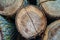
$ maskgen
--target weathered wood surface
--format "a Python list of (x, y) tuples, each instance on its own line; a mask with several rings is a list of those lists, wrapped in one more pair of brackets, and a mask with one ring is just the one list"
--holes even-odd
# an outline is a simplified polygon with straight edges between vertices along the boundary
[(60, 0), (37, 0), (37, 5), (39, 5), (39, 2), (41, 4), (46, 13), (47, 14), (49, 14), (46, 16), (50, 15), (48, 16), (54, 17), (58, 17), (56, 18), (60, 17)]
[(26, 1), (28, 0), (0, 0), (0, 14), (7, 16), (11, 16), (15, 14), (19, 8), (23, 7), (21, 6), (26, 6), (28, 2)]
[(58, 21), (55, 21), (49, 25), (47, 27), (44, 38), (43, 40), (60, 40), (60, 20), (56, 20)]
[(20, 11), (18, 13), (16, 16), (16, 23), (18, 31), (22, 34), (23, 37), (27, 38), (36, 37), (38, 33), (40, 34), (45, 30), (47, 21), (46, 20), (45, 16), (39, 9), (34, 6), (30, 5), (31, 6), (28, 6), (24, 8)]

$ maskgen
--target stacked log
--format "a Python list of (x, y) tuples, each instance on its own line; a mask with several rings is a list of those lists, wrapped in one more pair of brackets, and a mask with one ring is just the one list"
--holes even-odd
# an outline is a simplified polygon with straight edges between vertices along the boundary
[(42, 39), (45, 40), (60, 40), (60, 20), (56, 20), (58, 21), (55, 21), (49, 25), (47, 27), (44, 38)]
[(2, 16), (0, 14), (0, 40), (15, 40), (16, 35), (17, 37), (17, 32), (15, 26), (16, 25), (11, 22), (7, 20)]
[(60, 18), (60, 0), (37, 0), (37, 5), (40, 5), (40, 3), (42, 7), (45, 12), (46, 12), (47, 16), (49, 15), (50, 17), (59, 18)]
[[(60, 40), (60, 28), (59, 30), (60, 26), (59, 28), (60, 25), (60, 0), (0, 0), (0, 40)], [(57, 20), (58, 18), (59, 20)], [(53, 22), (54, 21), (56, 22)]]
[(27, 1), (25, 0), (26, 1), (22, 0), (0, 0), (0, 14), (3, 15), (7, 16), (11, 16), (15, 14), (17, 10), (26, 4), (27, 6)]
[(22, 36), (28, 39), (30, 38), (34, 38), (38, 35), (40, 35), (43, 31), (44, 33), (44, 31), (46, 27), (47, 21), (45, 15), (37, 8), (34, 6), (30, 5), (26, 7), (21, 9), (16, 16), (16, 21), (15, 19), (16, 23), (16, 24), (18, 31), (19, 32), (23, 35)]

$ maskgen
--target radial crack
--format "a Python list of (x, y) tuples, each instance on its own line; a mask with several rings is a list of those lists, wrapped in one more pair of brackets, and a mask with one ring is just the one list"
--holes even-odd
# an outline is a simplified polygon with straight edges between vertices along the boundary
[[(29, 18), (30, 18), (33, 25), (36, 32), (37, 33), (38, 33), (36, 29), (32, 19), (28, 13), (27, 11), (27, 14)], [(24, 10), (28, 11), (26, 9)]]

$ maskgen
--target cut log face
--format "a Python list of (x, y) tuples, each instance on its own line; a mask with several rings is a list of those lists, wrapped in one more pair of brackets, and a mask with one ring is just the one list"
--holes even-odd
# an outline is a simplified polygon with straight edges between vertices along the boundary
[(48, 26), (46, 31), (45, 34), (44, 39), (42, 40), (60, 40), (60, 20), (58, 20), (52, 23)]
[(38, 32), (39, 34), (43, 32), (41, 31), (44, 31), (46, 27), (46, 19), (44, 14), (37, 8), (31, 5), (29, 6), (28, 6), (24, 8), (20, 11), (18, 13), (16, 17), (16, 23), (18, 31), (22, 34), (23, 37), (28, 38), (34, 37), (37, 36)]
[(53, 17), (60, 17), (60, 0), (38, 0), (41, 1), (37, 3), (41, 3), (42, 6), (47, 13), (49, 15)]
[(13, 15), (18, 9), (20, 7), (23, 5), (23, 0), (0, 0), (0, 14), (5, 15)]

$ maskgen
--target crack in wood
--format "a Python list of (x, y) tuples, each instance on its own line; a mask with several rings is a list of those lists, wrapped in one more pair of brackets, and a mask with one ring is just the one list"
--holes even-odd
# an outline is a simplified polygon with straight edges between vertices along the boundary
[(36, 32), (37, 33), (38, 33), (36, 29), (32, 19), (28, 13), (26, 9), (24, 10), (26, 11), (29, 18), (30, 18), (33, 25)]

